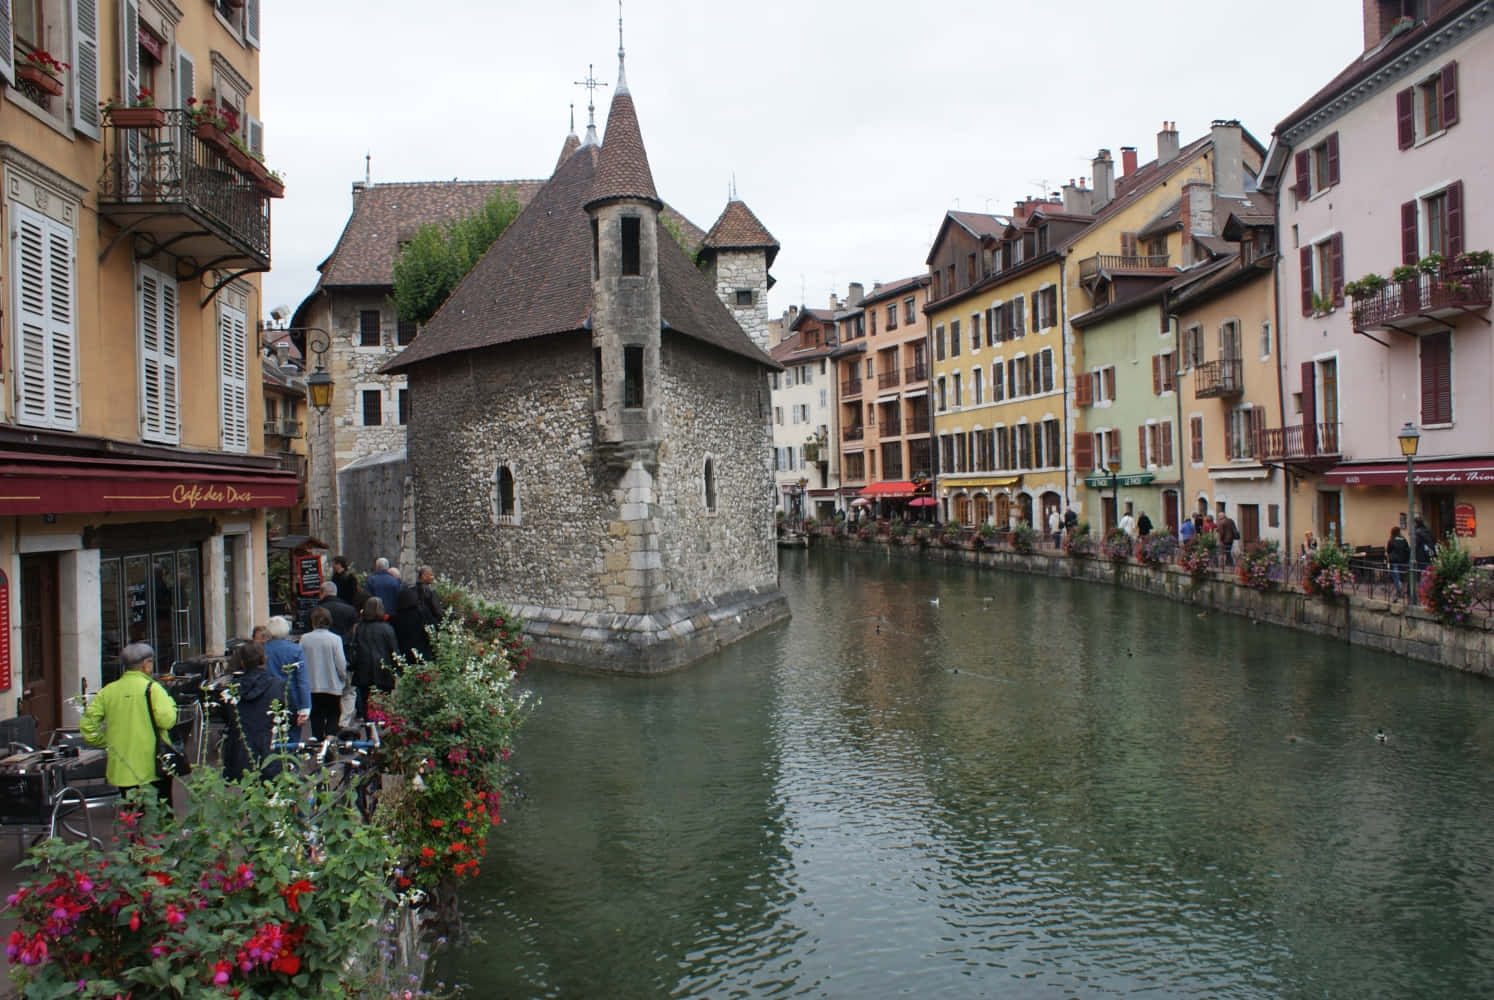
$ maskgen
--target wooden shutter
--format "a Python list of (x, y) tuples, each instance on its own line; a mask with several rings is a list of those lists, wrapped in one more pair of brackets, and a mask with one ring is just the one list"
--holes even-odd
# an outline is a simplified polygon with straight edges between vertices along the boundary
[(1171, 421), (1164, 421), (1160, 426), (1161, 456), (1160, 465), (1165, 467), (1173, 465), (1173, 430)]
[(1108, 366), (1103, 371), (1102, 375), (1104, 382), (1107, 400), (1115, 401), (1117, 397), (1116, 392), (1116, 374), (1114, 366)]
[(1007, 386), (1009, 398), (1016, 398), (1019, 394), (1019, 386), (1016, 360), (1012, 359), (1007, 362)]
[(1310, 168), (1310, 151), (1303, 150), (1295, 154), (1294, 160), (1296, 181), (1294, 188), (1296, 196), (1300, 201), (1305, 201), (1310, 197), (1311, 191)]
[(1224, 437), (1225, 459), (1231, 459), (1236, 458), (1235, 435), (1236, 411), (1231, 411), (1225, 414), (1224, 427)]
[(1331, 290), (1332, 304), (1336, 307), (1344, 304), (1344, 249), (1342, 233), (1335, 233), (1330, 238), (1330, 256), (1332, 272)]
[(11, 0), (0, 0), (0, 75), (7, 83), (15, 83), (14, 51), (14, 27)]
[(1012, 303), (1013, 313), (1013, 327), (1015, 335), (1019, 337), (1025, 336), (1026, 331), (1025, 312), (1025, 298), (1019, 295)]
[(1315, 387), (1315, 362), (1305, 361), (1301, 363), (1301, 381), (1303, 445), (1306, 455), (1316, 454), (1317, 429)]
[(985, 310), (985, 338), (986, 346), (993, 346), (997, 341), (996, 331), (993, 324), (994, 316), (993, 310), (989, 308)]
[(1445, 199), (1448, 257), (1451, 261), (1464, 253), (1463, 214), (1463, 182), (1459, 180), (1446, 188)]
[(1086, 407), (1093, 405), (1093, 373), (1081, 373), (1076, 376), (1075, 385), (1075, 406)]
[[(121, 99), (127, 102), (138, 93), (139, 52), (138, 3), (134, 0), (120, 0), (120, 21), (119, 82)], [(141, 130), (122, 130), (119, 139), (123, 147), (126, 191), (138, 190), (142, 165)]]
[[(100, 104), (98, 0), (74, 0), (72, 5), (73, 17), (73, 38), (74, 126), (75, 130), (95, 140), (100, 139)], [(133, 93), (124, 96), (127, 100)]]
[(246, 0), (243, 11), (245, 39), (252, 47), (260, 48), (260, 0)]
[(1415, 265), (1419, 258), (1418, 225), (1418, 206), (1415, 199), (1402, 204), (1400, 212), (1401, 222), (1401, 238), (1402, 264), (1407, 265)]
[(1120, 468), (1122, 454), (1120, 437), (1117, 431), (1112, 431), (1107, 436), (1109, 448), (1109, 464), (1112, 469), (1116, 469)]
[(1094, 467), (1094, 437), (1091, 433), (1080, 432), (1075, 435), (1074, 448), (1074, 467), (1076, 471), (1083, 472), (1092, 471)]
[(74, 322), (73, 231), (18, 202), (12, 207), (12, 257), (14, 270), (17, 389), (17, 418), (21, 423), (71, 430), (77, 428), (76, 355)]
[(220, 369), (221, 404), (220, 409), (220, 436), (223, 450), (244, 452), (248, 450), (247, 401), (247, 352), (246, 341), (247, 325), (245, 312), (221, 303), (219, 309)]
[(1299, 254), (1301, 289), (1301, 311), (1304, 316), (1311, 316), (1313, 311), (1313, 270), (1312, 247), (1300, 247)]
[(1450, 333), (1442, 333), (1421, 337), (1421, 419), (1423, 424), (1442, 424), (1451, 422), (1452, 416), (1451, 396)]
[(139, 329), (141, 348), (142, 438), (176, 444), (179, 439), (178, 381), (179, 377), (177, 284), (173, 277), (147, 267), (141, 267), (139, 301)]
[(1398, 148), (1404, 150), (1414, 145), (1415, 139), (1414, 88), (1406, 88), (1396, 93), (1396, 109)]
[(177, 107), (184, 108), (188, 106), (191, 99), (195, 97), (195, 64), (187, 52), (179, 50), (177, 56), (177, 70), (176, 81)]
[(1143, 424), (1138, 426), (1138, 453), (1137, 460), (1139, 468), (1144, 469), (1147, 467), (1149, 454), (1148, 447), (1148, 425)]
[(263, 156), (263, 122), (255, 117), (247, 117), (246, 135), (248, 148), (253, 153)]
[(1452, 61), (1442, 68), (1441, 75), (1442, 124), (1444, 128), (1457, 124), (1459, 117), (1459, 106), (1457, 90), (1457, 84), (1458, 78), (1456, 61)]
[(1261, 440), (1264, 434), (1266, 413), (1263, 407), (1254, 407), (1249, 412), (1251, 418), (1250, 427), (1250, 440), (1249, 444), (1251, 457), (1259, 457), (1262, 449)]
[(1032, 332), (1036, 333), (1041, 329), (1040, 322), (1042, 311), (1042, 299), (1045, 292), (1039, 291), (1032, 294), (1032, 300), (1033, 306), (1030, 319)]
[(1325, 145), (1327, 184), (1331, 186), (1340, 183), (1339, 137), (1337, 131), (1328, 136)]
[(1121, 235), (1121, 250), (1122, 256), (1129, 257), (1133, 257), (1137, 256), (1138, 246), (1138, 238), (1136, 233), (1132, 232), (1123, 232)]
[(1190, 420), (1190, 444), (1191, 462), (1202, 463), (1204, 455), (1203, 442), (1203, 418), (1193, 416)]
[(1160, 355), (1151, 355), (1151, 362), (1153, 389), (1154, 395), (1161, 395), (1162, 389)]
[(992, 365), (992, 395), (993, 401), (998, 402), (1003, 401), (1005, 397), (1004, 384), (1004, 366), (999, 362)]
[(1053, 370), (1053, 353), (1051, 348), (1044, 350), (1041, 356), (1042, 380), (1042, 391), (1047, 392), (1052, 391), (1054, 387)]

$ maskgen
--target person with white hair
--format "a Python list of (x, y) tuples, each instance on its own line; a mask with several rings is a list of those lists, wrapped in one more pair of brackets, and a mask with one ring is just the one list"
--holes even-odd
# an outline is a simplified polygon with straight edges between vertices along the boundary
[(265, 668), (269, 675), (285, 683), (285, 708), (291, 717), (290, 725), (297, 729), (309, 720), (311, 704), (309, 679), (304, 664), (303, 652), (299, 644), (289, 639), (291, 628), (289, 620), (282, 616), (272, 616), (267, 623), (270, 640), (264, 644)]
[(379, 598), (384, 608), (391, 609), (395, 607), (401, 584), (399, 578), (390, 571), (390, 564), (388, 558), (380, 557), (375, 561), (375, 571), (365, 580), (365, 588), (370, 596)]
[(120, 653), (122, 676), (101, 689), (89, 703), (80, 723), (80, 733), (90, 746), (107, 748), (106, 780), (122, 791), (153, 785), (162, 802), (170, 808), (172, 777), (158, 778), (156, 771), (157, 734), (164, 736), (177, 722), (177, 705), (169, 693), (151, 677), (156, 655), (149, 643), (128, 644)]

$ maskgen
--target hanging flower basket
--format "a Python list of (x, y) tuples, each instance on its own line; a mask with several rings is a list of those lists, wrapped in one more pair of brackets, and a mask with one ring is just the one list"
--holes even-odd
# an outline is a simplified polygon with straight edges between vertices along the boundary
[(63, 85), (60, 79), (52, 75), (38, 66), (26, 63), (21, 63), (16, 66), (15, 70), (18, 80), (30, 83), (42, 92), (51, 96), (61, 96), (63, 92)]
[(166, 119), (165, 109), (154, 107), (114, 107), (107, 112), (109, 122), (114, 127), (122, 129), (153, 129), (163, 127)]

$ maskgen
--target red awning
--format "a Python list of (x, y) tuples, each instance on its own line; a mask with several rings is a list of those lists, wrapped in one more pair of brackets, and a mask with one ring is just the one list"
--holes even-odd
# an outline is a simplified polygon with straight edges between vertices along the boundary
[(861, 491), (861, 496), (870, 499), (887, 499), (913, 497), (915, 490), (915, 484), (911, 481), (885, 481), (873, 483)]
[[(1494, 458), (1452, 459), (1416, 461), (1414, 468), (1414, 483), (1419, 486), (1445, 486), (1449, 485), (1494, 486)], [(1324, 482), (1334, 485), (1389, 486), (1406, 486), (1406, 466), (1404, 462), (1385, 462), (1335, 466), (1324, 474)]]
[(103, 459), (36, 455), (0, 451), (0, 515), (291, 507), (297, 503), (299, 488), (296, 474), (274, 470), (253, 470), (229, 465), (157, 462), (146, 459), (113, 458)]

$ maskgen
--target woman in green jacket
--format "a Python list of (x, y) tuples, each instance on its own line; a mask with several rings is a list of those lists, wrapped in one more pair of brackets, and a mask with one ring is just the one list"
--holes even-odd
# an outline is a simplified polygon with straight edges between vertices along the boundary
[[(123, 791), (153, 783), (161, 800), (169, 810), (171, 803), (171, 777), (156, 779), (156, 760), (157, 731), (164, 735), (177, 721), (177, 704), (166, 690), (151, 679), (155, 655), (153, 648), (147, 643), (135, 643), (125, 647), (119, 656), (123, 670), (120, 678), (102, 688), (89, 703), (80, 723), (81, 734), (89, 745), (108, 748), (106, 780)], [(149, 711), (146, 706), (147, 690), (149, 694)]]

